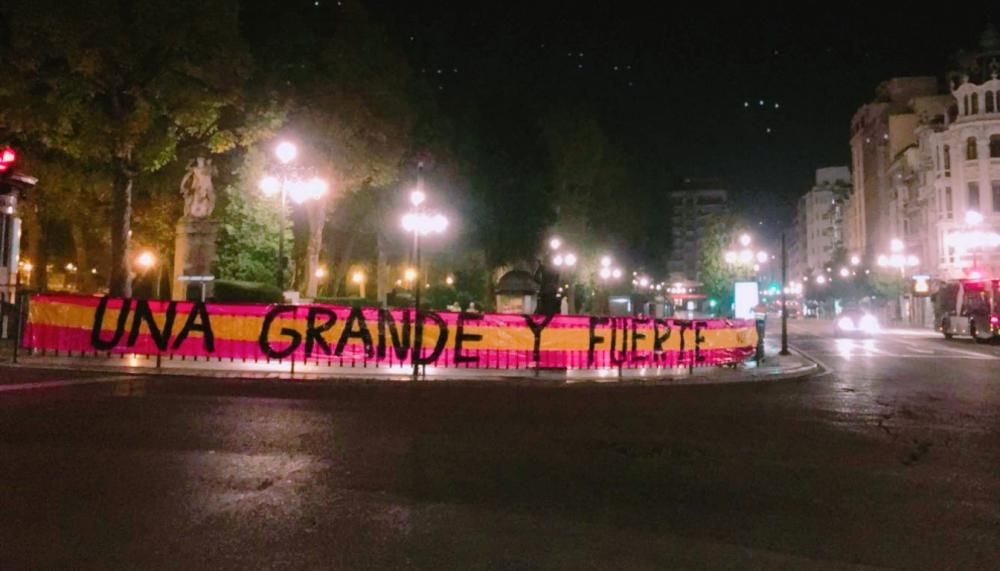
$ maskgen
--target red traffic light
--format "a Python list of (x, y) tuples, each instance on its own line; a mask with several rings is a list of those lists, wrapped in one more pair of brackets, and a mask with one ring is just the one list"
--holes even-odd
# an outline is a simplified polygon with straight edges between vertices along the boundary
[(17, 156), (14, 150), (8, 147), (0, 151), (0, 172), (3, 172), (9, 169), (9, 168), (16, 160)]

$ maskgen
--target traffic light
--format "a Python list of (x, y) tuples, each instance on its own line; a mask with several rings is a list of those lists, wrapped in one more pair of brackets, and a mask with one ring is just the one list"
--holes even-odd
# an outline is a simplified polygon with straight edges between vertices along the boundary
[(34, 187), (38, 183), (37, 178), (31, 176), (14, 170), (14, 166), (17, 161), (17, 154), (15, 150), (9, 147), (3, 147), (0, 151), (0, 195), (5, 195), (15, 193), (22, 193)]

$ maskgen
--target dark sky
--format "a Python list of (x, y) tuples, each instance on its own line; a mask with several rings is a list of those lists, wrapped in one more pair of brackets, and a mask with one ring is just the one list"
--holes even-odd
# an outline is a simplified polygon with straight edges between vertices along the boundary
[[(788, 217), (795, 198), (809, 188), (816, 167), (849, 164), (849, 123), (854, 110), (872, 98), (877, 83), (894, 75), (945, 75), (950, 57), (960, 48), (973, 48), (987, 23), (985, 10), (929, 9), (898, 5), (873, 7), (874, 3), (826, 3), (816, 6), (761, 4), (732, 9), (716, 2), (688, 3), (705, 7), (685, 10), (619, 2), (537, 4), (464, 2), (452, 4), (412, 1), (404, 4), (371, 2), (369, 6), (407, 46), (415, 66), (439, 86), (445, 101), (507, 99), (516, 105), (582, 103), (598, 114), (614, 139), (634, 156), (641, 183), (653, 192), (669, 186), (670, 177), (684, 175), (724, 177), (740, 206), (752, 216)], [(511, 120), (530, 120), (531, 110)]]

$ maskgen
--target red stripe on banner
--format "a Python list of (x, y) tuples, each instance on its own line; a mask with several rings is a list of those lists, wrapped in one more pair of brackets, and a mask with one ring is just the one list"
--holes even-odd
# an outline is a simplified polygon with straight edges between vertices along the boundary
[[(143, 326), (134, 341), (129, 339), (133, 321), (131, 316), (111, 349), (95, 348), (91, 328), (80, 325), (80, 310), (63, 313), (58, 308), (47, 312), (45, 324), (29, 322), (25, 328), (24, 346), (29, 348), (84, 353), (102, 352), (225, 358), (257, 361), (294, 359), (362, 366), (385, 364), (407, 364), (412, 362), (408, 351), (401, 360), (387, 337), (382, 358), (378, 354), (377, 324), (380, 310), (365, 307), (362, 312), (373, 338), (372, 355), (366, 354), (365, 346), (354, 339), (344, 347), (340, 355), (325, 355), (320, 343), (313, 343), (311, 355), (306, 353), (308, 335), (302, 330), (299, 345), (287, 355), (278, 355), (289, 347), (289, 337), (277, 334), (267, 340), (266, 349), (259, 344), (255, 330), (250, 339), (233, 340), (215, 335), (213, 349), (207, 348), (202, 333), (195, 331), (176, 347), (178, 330), (176, 325), (165, 349), (158, 348), (147, 327)], [(671, 319), (661, 321), (676, 327), (709, 330), (739, 329), (752, 332), (740, 346), (680, 351), (672, 350), (658, 353), (648, 350), (623, 352), (604, 349), (591, 353), (584, 349), (555, 350), (540, 348), (537, 363), (532, 350), (507, 349), (485, 346), (466, 346), (460, 355), (474, 360), (456, 363), (456, 327), (460, 317), (466, 325), (497, 330), (501, 340), (505, 329), (518, 329), (522, 340), (529, 329), (525, 315), (485, 314), (474, 320), (453, 312), (427, 312), (441, 319), (449, 327), (448, 343), (429, 364), (437, 366), (475, 368), (622, 368), (703, 366), (740, 362), (755, 354), (755, 322), (751, 320), (693, 320)], [(204, 309), (212, 317), (251, 317), (264, 319), (285, 307), (261, 304), (209, 304)], [(345, 306), (301, 305), (289, 307), (276, 316), (283, 320), (305, 321), (312, 308), (322, 308), (335, 314), (341, 323), (349, 318), (353, 309)], [(32, 304), (78, 306), (96, 309), (103, 298), (74, 295), (38, 295), (32, 297)], [(633, 327), (651, 335), (652, 320), (643, 318), (615, 317), (600, 326), (613, 326), (609, 342)], [(545, 329), (590, 329), (590, 316), (559, 316), (552, 317)], [(108, 344), (115, 337), (114, 325), (105, 317), (99, 340)], [(149, 311), (159, 314), (166, 311), (171, 302), (149, 301)], [(188, 314), (196, 303), (179, 301), (175, 306), (178, 316)], [(123, 307), (123, 299), (107, 299), (105, 310), (117, 310)], [(404, 310), (392, 310), (391, 314), (398, 327), (403, 321)], [(433, 353), (434, 347), (422, 347), (421, 355), (426, 359)], [(71, 322), (77, 326), (52, 324), (75, 315)], [(541, 316), (532, 316), (533, 323), (542, 323)], [(136, 311), (137, 303), (130, 303), (130, 311)], [(326, 338), (332, 350), (337, 344)]]

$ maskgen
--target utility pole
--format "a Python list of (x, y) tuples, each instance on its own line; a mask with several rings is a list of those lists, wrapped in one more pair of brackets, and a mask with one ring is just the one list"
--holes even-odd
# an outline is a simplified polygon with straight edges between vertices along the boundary
[(787, 305), (787, 260), (786, 235), (783, 230), (781, 237), (781, 346), (780, 355), (789, 355), (787, 323), (788, 316)]

